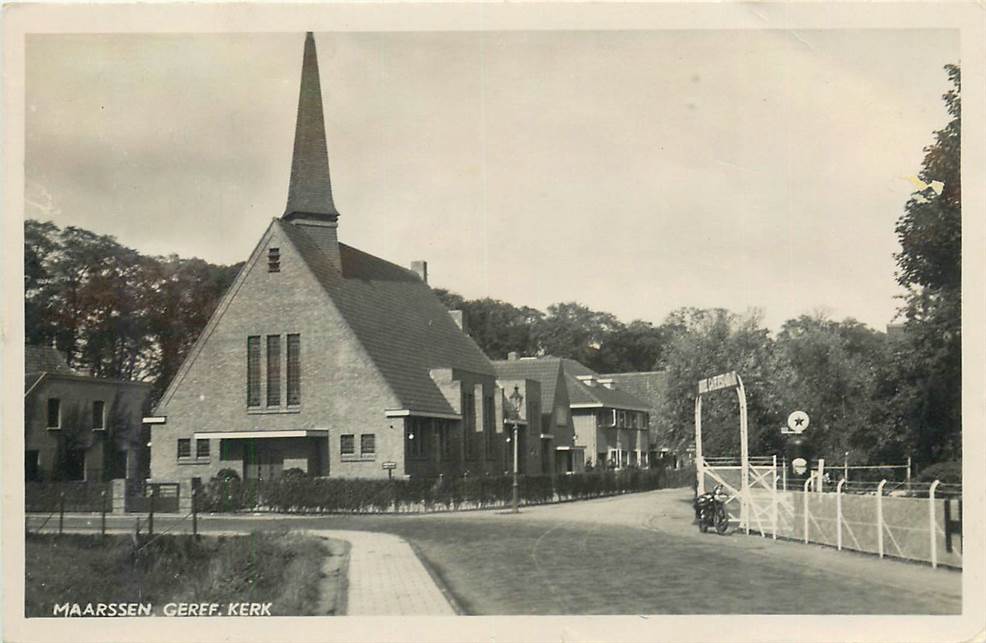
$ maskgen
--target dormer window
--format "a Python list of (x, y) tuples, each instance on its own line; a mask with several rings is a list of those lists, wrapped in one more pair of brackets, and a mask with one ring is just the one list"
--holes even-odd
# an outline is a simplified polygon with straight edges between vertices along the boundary
[(275, 273), (280, 271), (280, 255), (279, 248), (273, 247), (268, 249), (268, 272)]

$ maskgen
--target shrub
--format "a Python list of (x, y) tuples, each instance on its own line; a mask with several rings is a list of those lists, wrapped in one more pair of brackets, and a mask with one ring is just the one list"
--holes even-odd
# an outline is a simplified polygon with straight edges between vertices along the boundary
[(948, 461), (931, 464), (922, 469), (918, 477), (918, 481), (925, 482), (932, 482), (937, 479), (944, 483), (957, 484), (961, 484), (962, 480), (962, 465), (961, 461)]
[[(463, 507), (485, 507), (506, 505), (512, 501), (512, 475), (456, 478), (370, 479), (321, 478), (311, 477), (299, 469), (288, 469), (278, 479), (266, 481), (240, 480), (238, 476), (218, 475), (203, 488), (199, 506), (202, 511), (223, 512), (245, 510), (267, 510), (303, 513), (356, 513), (394, 511), (445, 510)], [(588, 498), (661, 488), (665, 473), (659, 469), (629, 469), (618, 471), (603, 471), (585, 474), (520, 476), (518, 493), (521, 503), (529, 505)]]

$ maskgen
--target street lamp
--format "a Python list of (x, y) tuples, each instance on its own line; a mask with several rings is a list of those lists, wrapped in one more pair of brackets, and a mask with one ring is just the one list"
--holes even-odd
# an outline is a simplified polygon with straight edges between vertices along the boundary
[(510, 406), (508, 410), (510, 419), (512, 420), (513, 431), (512, 435), (513, 447), (513, 469), (512, 492), (512, 513), (518, 513), (518, 499), (519, 495), (518, 472), (518, 424), (520, 417), (523, 400), (523, 396), (519, 391), (519, 387), (515, 385), (513, 393), (509, 397)]

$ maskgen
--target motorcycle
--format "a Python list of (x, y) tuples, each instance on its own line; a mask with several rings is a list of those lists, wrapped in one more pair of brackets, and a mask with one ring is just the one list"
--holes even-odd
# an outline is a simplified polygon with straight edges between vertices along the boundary
[(721, 485), (717, 485), (711, 492), (707, 492), (697, 497), (694, 502), (694, 507), (700, 531), (705, 534), (711, 526), (719, 534), (725, 534), (728, 529), (729, 519), (725, 507), (728, 497)]

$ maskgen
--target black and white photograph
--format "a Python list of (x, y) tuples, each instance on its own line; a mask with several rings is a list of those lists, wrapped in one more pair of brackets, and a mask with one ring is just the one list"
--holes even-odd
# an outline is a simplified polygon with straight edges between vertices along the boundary
[(5, 125), (3, 397), (5, 640), (593, 640), (963, 640), (982, 636), (983, 554), (983, 149), (983, 11), (973, 3), (914, 7), (669, 5), (295, 5), (128, 5), (111, 20), (110, 5), (5, 6)]

